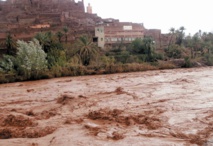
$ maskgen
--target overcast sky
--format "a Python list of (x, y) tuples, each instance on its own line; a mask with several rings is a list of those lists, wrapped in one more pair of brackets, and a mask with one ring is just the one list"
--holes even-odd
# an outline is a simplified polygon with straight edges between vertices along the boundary
[(212, 4), (213, 0), (84, 0), (85, 6), (89, 3), (92, 5), (93, 11), (103, 18), (115, 18), (121, 21), (129, 22), (144, 23), (145, 28), (150, 29), (154, 28), (161, 29), (163, 33), (167, 33), (172, 26), (177, 29), (181, 26), (185, 26), (187, 35), (189, 33), (193, 34), (200, 30), (209, 32), (213, 32), (213, 6)]

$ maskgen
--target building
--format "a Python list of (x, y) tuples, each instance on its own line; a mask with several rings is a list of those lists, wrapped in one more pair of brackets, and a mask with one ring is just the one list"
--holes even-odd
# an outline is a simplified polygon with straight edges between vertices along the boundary
[(119, 22), (119, 20), (109, 19), (105, 19), (103, 23), (104, 24), (100, 24), (95, 27), (95, 34), (94, 41), (97, 41), (99, 47), (104, 48), (104, 46), (109, 45), (121, 43), (126, 43), (124, 44), (130, 43), (137, 38), (143, 38), (144, 36), (145, 29), (143, 25), (143, 24), (134, 23), (128, 22)]
[(45, 32), (52, 31), (53, 33), (58, 31), (62, 31), (63, 27), (68, 27), (69, 29), (68, 41), (73, 41), (80, 36), (84, 34), (94, 35), (94, 28), (98, 22), (102, 21), (102, 18), (97, 16), (97, 14), (92, 14), (92, 9), (90, 9), (89, 14), (85, 12), (84, 2), (83, 0), (76, 2), (73, 0), (8, 0), (6, 1), (0, 1), (0, 43), (5, 40), (5, 35), (9, 32), (12, 34), (15, 40), (21, 39), (25, 40), (29, 40), (33, 37), (39, 32)]
[(73, 41), (82, 35), (86, 34), (94, 36), (94, 42), (97, 42), (99, 47), (103, 48), (108, 45), (123, 43), (127, 44), (130, 43), (137, 38), (142, 38), (145, 36), (151, 36), (155, 41), (158, 48), (165, 48), (171, 39), (170, 35), (162, 35), (161, 30), (155, 29), (151, 29), (149, 30), (144, 28), (143, 24), (134, 23), (130, 22), (119, 22), (119, 20), (111, 18), (103, 19), (96, 14), (93, 14), (91, 5), (89, 4), (87, 8), (87, 12), (85, 13), (84, 0), (79, 1), (75, 3), (75, 0), (8, 0), (6, 1), (0, 1), (0, 43), (5, 40), (6, 35), (9, 31), (13, 35), (14, 39), (29, 40), (33, 37), (39, 32), (46, 32), (51, 31), (54, 33), (58, 31), (62, 31), (62, 28), (66, 26), (69, 28), (68, 41)]
[(155, 42), (155, 45), (157, 49), (163, 49), (167, 48), (170, 43), (175, 43), (176, 37), (172, 36), (172, 34), (162, 34), (161, 30), (159, 29), (146, 29), (144, 36), (151, 37), (152, 37)]
[(92, 14), (92, 5), (91, 7), (90, 2), (87, 7), (87, 13)]

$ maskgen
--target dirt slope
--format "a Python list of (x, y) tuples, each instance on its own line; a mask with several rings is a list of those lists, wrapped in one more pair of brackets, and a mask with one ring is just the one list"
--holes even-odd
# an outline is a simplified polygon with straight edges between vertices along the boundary
[(213, 145), (213, 68), (199, 68), (197, 69), (186, 69), (155, 71), (151, 71), (139, 73), (130, 73), (109, 75), (74, 77), (62, 78), (38, 81), (7, 84), (0, 85), (0, 146), (97, 146), (102, 145), (109, 146), (113, 145), (120, 146), (170, 146)]

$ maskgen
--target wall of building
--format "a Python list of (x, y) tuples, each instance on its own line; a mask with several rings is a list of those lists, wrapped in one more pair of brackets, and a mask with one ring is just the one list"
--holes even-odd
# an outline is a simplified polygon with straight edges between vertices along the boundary
[(90, 2), (87, 7), (87, 13), (92, 14), (92, 8), (90, 4)]
[(159, 29), (148, 29), (146, 30), (144, 35), (148, 37), (152, 37), (154, 39), (156, 47), (157, 47), (157, 49), (161, 48), (161, 30)]
[(96, 37), (98, 37), (98, 40), (102, 47), (103, 47), (108, 44), (124, 43), (130, 43), (137, 38), (142, 38), (144, 37), (144, 33), (145, 29), (143, 25), (135, 23), (127, 22), (120, 22), (112, 20), (107, 20), (109, 21), (106, 21), (102, 24), (94, 29), (97, 31), (100, 27), (104, 28), (104, 41), (102, 42), (100, 42), (100, 38), (103, 37), (101, 33), (100, 35), (100, 32), (96, 34)]
[(30, 26), (30, 28), (37, 29), (45, 28), (49, 28), (51, 26), (48, 24), (40, 24), (36, 25)]
[(171, 38), (173, 36), (170, 34), (162, 34), (160, 29), (149, 29), (145, 31), (145, 36), (148, 36), (153, 38), (156, 44), (157, 49), (163, 49), (167, 48), (171, 40), (172, 43), (175, 43), (175, 39), (177, 39), (175, 37)]
[[(6, 34), (9, 30), (17, 38), (21, 39), (22, 36), (23, 39), (31, 37), (35, 34), (41, 31), (43, 32), (50, 31), (56, 32), (61, 31), (64, 26), (67, 26), (69, 29), (69, 34), (68, 39), (73, 40), (73, 38), (77, 38), (81, 35), (86, 33), (90, 34), (95, 35), (94, 29), (97, 22), (103, 20), (95, 14), (89, 14), (85, 12), (83, 0), (76, 2), (73, 0), (32, 0), (32, 4), (29, 0), (8, 0), (5, 2), (0, 2), (0, 17), (0, 33)], [(3, 41), (3, 38), (0, 38), (0, 41)]]
[[(104, 47), (105, 44), (114, 44), (122, 42), (125, 43), (130, 43), (137, 38), (142, 38), (145, 36), (151, 36), (156, 42), (158, 48), (162, 48), (164, 46), (168, 43), (170, 37), (166, 35), (162, 35), (160, 29), (154, 29), (146, 30), (142, 24), (127, 22), (119, 22), (119, 20), (111, 18), (103, 19), (97, 16), (97, 14), (86, 13), (85, 10), (83, 1), (76, 2), (73, 0), (32, 0), (32, 4), (29, 0), (8, 0), (5, 2), (0, 2), (0, 32), (1, 34), (0, 41), (3, 40), (3, 36), (9, 31), (17, 37), (15, 38), (29, 38), (38, 32), (43, 31), (61, 31), (64, 26), (69, 26), (69, 31), (70, 37), (67, 38), (71, 40), (79, 37), (79, 35), (87, 33), (93, 35), (98, 38), (98, 43), (99, 47)], [(97, 27), (98, 28), (104, 31), (97, 31)]]
[(105, 30), (104, 26), (99, 26), (95, 28), (95, 36), (97, 39), (98, 47), (104, 48), (105, 42), (105, 32), (104, 28)]

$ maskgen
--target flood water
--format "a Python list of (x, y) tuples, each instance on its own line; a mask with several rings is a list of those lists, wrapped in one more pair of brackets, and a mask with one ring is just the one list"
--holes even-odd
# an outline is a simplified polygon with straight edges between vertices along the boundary
[(101, 145), (108, 146), (176, 146), (209, 145), (213, 144), (213, 68), (207, 67), (205, 68), (179, 69), (173, 70), (165, 70), (107, 75), (58, 78), (54, 79), (26, 82), (22, 82), (0, 85), (0, 146), (93, 146), (97, 146)]

